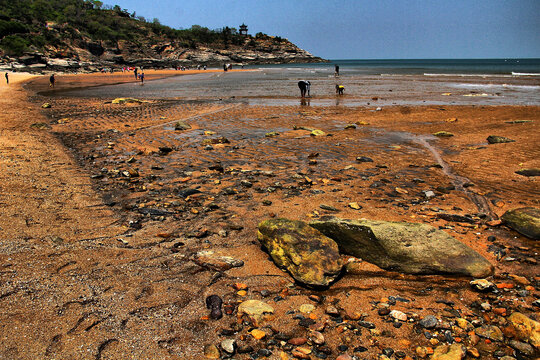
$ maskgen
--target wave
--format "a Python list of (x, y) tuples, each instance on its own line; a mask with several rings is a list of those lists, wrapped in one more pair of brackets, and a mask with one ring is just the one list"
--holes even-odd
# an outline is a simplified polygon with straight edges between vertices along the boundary
[(460, 88), (490, 88), (511, 89), (535, 90), (536, 90), (540, 89), (540, 85), (523, 85), (501, 84), (469, 84), (464, 83), (460, 84), (449, 84), (449, 86)]
[(450, 77), (512, 77), (512, 75), (504, 74), (458, 74), (438, 73), (425, 73), (422, 75), (426, 76), (430, 76), (443, 77), (443, 76)]
[(516, 72), (512, 72), (512, 75), (515, 76), (540, 76), (540, 73), (524, 73)]

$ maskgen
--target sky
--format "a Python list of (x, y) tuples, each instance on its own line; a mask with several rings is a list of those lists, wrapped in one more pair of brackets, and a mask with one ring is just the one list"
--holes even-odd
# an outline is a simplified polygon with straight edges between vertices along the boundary
[(252, 35), (260, 32), (285, 38), (314, 55), (329, 59), (417, 59), (450, 58), (540, 58), (540, 0), (284, 0), (104, 0), (106, 5), (117, 5), (147, 19), (158, 18), (162, 24), (179, 29), (199, 25), (214, 29), (222, 28), (226, 26), (238, 28), (244, 22)]

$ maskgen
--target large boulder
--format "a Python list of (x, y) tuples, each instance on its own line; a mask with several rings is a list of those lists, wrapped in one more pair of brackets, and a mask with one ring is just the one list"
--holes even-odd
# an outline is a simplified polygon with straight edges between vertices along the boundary
[(327, 286), (338, 277), (342, 269), (343, 264), (338, 251), (338, 246), (335, 242), (304, 222), (280, 218), (267, 220), (260, 223), (258, 229), (258, 238), (263, 247), (267, 249), (271, 257), (277, 266), (288, 271), (296, 281), (302, 284), (314, 287)]
[(481, 255), (444, 232), (427, 224), (365, 220), (347, 220), (336, 218), (331, 218), (313, 222), (309, 224), (337, 242), (341, 250), (345, 253), (362, 259), (387, 270), (411, 274), (455, 274), (476, 277), (484, 277), (493, 273), (493, 266)]
[(536, 240), (540, 240), (540, 209), (531, 207), (526, 207), (524, 208), (519, 208), (507, 211), (503, 214), (501, 218), (504, 224), (525, 236)]
[(540, 351), (540, 323), (536, 321), (531, 319), (525, 315), (518, 312), (515, 312), (510, 315), (508, 319), (510, 323), (516, 330), (518, 339), (522, 340), (527, 342), (533, 346)]

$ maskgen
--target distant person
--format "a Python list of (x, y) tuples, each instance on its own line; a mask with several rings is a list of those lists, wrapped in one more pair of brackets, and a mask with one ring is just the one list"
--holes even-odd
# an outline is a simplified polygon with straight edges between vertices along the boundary
[(203, 67), (203, 70), (207, 70), (207, 66), (205, 64)]
[(309, 81), (305, 80), (301, 80), (298, 82), (298, 86), (301, 92), (301, 96), (302, 98), (306, 97), (306, 92), (308, 97), (310, 96), (310, 87), (311, 83)]
[(6, 83), (9, 84), (9, 79), (7, 71), (5, 74)]
[(134, 70), (134, 74), (136, 81), (138, 78), (138, 71), (136, 67)]
[(49, 87), (50, 87), (54, 88), (55, 84), (55, 75), (53, 74), (51, 74), (49, 80)]
[(341, 95), (343, 95), (345, 89), (343, 85), (336, 85), (336, 94)]
[(339, 65), (336, 64), (335, 67), (335, 76), (339, 76), (339, 67), (340, 69)]
[(144, 79), (145, 75), (143, 71), (140, 75), (141, 84), (145, 83), (144, 82)]
[(223, 66), (224, 72), (227, 72), (228, 68), (228, 64), (224, 64)]

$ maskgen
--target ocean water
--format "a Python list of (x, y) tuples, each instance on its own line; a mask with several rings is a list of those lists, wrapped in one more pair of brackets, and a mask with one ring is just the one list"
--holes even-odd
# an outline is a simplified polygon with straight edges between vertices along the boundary
[[(73, 91), (62, 94), (70, 96), (113, 97), (168, 98), (188, 100), (230, 101), (261, 105), (286, 105), (339, 106), (433, 105), (437, 104), (464, 105), (540, 105), (540, 59), (437, 60), (334, 60), (329, 63), (262, 65), (245, 66), (246, 72), (222, 72), (187, 75), (147, 82), (143, 85), (136, 83), (107, 86)], [(308, 80), (312, 83), (310, 97), (301, 102), (297, 82), (301, 79)], [(335, 93), (335, 85), (345, 85), (345, 95), (338, 97)], [(337, 64), (341, 67), (339, 76), (335, 76), (333, 67)]]

